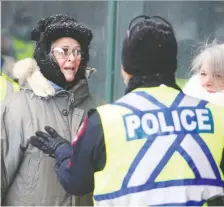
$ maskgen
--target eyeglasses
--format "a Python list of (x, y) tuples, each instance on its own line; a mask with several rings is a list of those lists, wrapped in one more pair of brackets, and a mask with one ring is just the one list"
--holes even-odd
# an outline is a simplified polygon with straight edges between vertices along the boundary
[(155, 18), (160, 20), (166, 23), (171, 29), (173, 32), (173, 29), (171, 25), (168, 21), (163, 18), (159, 16), (154, 16), (150, 17), (145, 15), (140, 15), (131, 20), (131, 23), (130, 21), (129, 26), (127, 32), (127, 36), (129, 40), (130, 36), (130, 34), (133, 27), (135, 27), (133, 26), (137, 24), (137, 20), (141, 22), (142, 21), (141, 19), (145, 20), (154, 19), (155, 19)]
[(54, 57), (59, 58), (68, 58), (71, 54), (71, 53), (73, 54), (75, 58), (81, 58), (81, 57), (83, 53), (81, 50), (77, 49), (70, 50), (67, 48), (63, 48), (57, 47), (53, 49), (51, 50), (53, 51), (51, 51), (54, 56)]

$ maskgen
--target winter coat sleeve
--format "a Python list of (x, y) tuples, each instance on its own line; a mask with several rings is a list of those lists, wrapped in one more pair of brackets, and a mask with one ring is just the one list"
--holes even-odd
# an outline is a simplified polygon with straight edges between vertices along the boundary
[(22, 151), (20, 148), (20, 146), (22, 138), (22, 130), (20, 126), (21, 131), (16, 131), (14, 130), (17, 125), (21, 123), (19, 120), (21, 118), (17, 116), (19, 108), (16, 109), (11, 107), (10, 106), (9, 102), (4, 102), (5, 104), (4, 105), (2, 101), (1, 110), (1, 203), (9, 187), (13, 180), (23, 155)]
[(71, 145), (65, 145), (56, 150), (56, 160), (55, 171), (60, 182), (66, 191), (71, 194), (78, 196), (93, 192), (94, 188), (94, 173), (103, 169), (106, 162), (106, 158), (104, 138), (102, 126), (99, 114), (95, 111), (90, 117), (85, 119), (83, 125), (80, 129), (75, 142), (73, 142), (73, 146)]

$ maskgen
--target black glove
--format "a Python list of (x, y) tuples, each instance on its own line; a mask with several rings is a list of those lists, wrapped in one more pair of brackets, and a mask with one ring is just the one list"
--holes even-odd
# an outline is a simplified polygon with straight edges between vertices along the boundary
[(39, 149), (44, 153), (49, 155), (49, 156), (54, 158), (55, 157), (54, 154), (57, 148), (62, 145), (65, 144), (71, 144), (69, 141), (63, 138), (52, 128), (48, 126), (45, 126), (45, 130), (49, 133), (48, 134), (44, 132), (41, 131), (37, 131), (35, 136), (30, 137), (30, 144), (31, 144)]

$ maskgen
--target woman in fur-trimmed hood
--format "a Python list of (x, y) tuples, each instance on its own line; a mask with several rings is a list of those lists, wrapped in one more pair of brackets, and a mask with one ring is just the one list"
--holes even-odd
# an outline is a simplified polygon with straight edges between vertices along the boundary
[(14, 75), (19, 81), (22, 90), (10, 96), (3, 108), (1, 117), (2, 121), (1, 134), (1, 150), (2, 156), (1, 161), (2, 205), (31, 206), (36, 205), (41, 206), (92, 205), (91, 196), (78, 197), (74, 197), (66, 193), (53, 173), (54, 161), (46, 158), (44, 154), (30, 145), (28, 138), (34, 134), (37, 130), (43, 130), (45, 126), (49, 123), (61, 133), (65, 137), (67, 137), (71, 142), (88, 110), (104, 103), (89, 93), (88, 85), (86, 77), (86, 69), (89, 58), (89, 46), (93, 36), (91, 31), (83, 25), (77, 23), (75, 19), (66, 15), (56, 15), (41, 19), (31, 33), (32, 39), (36, 41), (36, 47), (33, 59), (29, 58), (17, 62), (13, 70)]
[(202, 50), (194, 59), (192, 63), (192, 71), (194, 74), (186, 84), (183, 90), (186, 94), (197, 98), (206, 100), (212, 103), (224, 106), (224, 44), (219, 44), (215, 41), (210, 44), (206, 44)]

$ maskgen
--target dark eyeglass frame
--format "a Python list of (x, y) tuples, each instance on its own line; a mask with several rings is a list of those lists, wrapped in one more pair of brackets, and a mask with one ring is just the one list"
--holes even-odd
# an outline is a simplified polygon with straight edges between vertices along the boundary
[[(72, 52), (73, 56), (76, 56), (77, 55), (81, 57), (83, 56), (84, 52), (82, 50), (78, 49), (76, 49), (70, 50), (68, 48), (56, 47), (55, 48), (51, 50), (52, 55), (55, 56), (54, 54), (54, 50), (58, 48), (62, 49), (64, 53), (65, 51), (63, 50), (68, 50), (67, 52), (70, 51), (69, 54), (68, 54), (63, 57), (60, 58), (65, 58), (70, 56)], [(77, 54), (75, 55), (75, 52), (77, 52)]]

